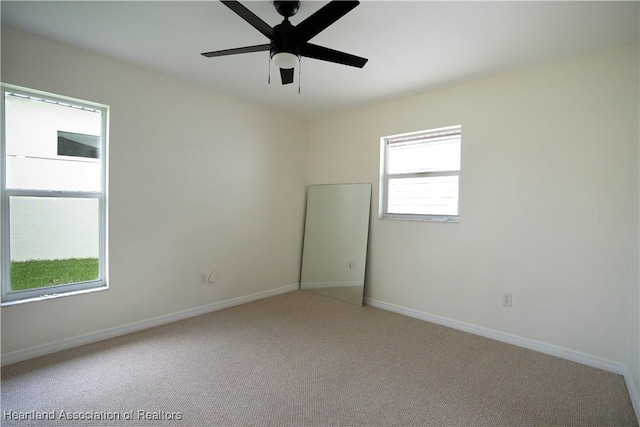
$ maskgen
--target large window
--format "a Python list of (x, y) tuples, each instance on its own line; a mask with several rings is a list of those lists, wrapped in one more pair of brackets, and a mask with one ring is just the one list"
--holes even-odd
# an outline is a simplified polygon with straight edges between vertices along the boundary
[(3, 304), (31, 301), (106, 288), (107, 225), (106, 220), (106, 172), (108, 107), (93, 103), (2, 84), (1, 201), (1, 275)]
[(459, 217), (458, 206), (458, 187), (461, 159), (461, 125), (381, 138), (381, 172), (379, 217), (386, 219), (402, 219), (427, 221), (458, 222)]

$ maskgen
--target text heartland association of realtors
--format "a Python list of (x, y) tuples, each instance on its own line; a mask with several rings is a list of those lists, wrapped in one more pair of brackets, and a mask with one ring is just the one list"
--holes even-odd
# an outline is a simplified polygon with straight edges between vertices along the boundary
[(181, 412), (134, 410), (124, 412), (102, 411), (66, 411), (62, 410), (44, 411), (19, 411), (3, 410), (2, 420), (45, 420), (50, 421), (57, 420), (74, 421), (78, 420), (97, 421), (141, 420), (150, 421), (178, 421), (183, 419), (183, 413)]

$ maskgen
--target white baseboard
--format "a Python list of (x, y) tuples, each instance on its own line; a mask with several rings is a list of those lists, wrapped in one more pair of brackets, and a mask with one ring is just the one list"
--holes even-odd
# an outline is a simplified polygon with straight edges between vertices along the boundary
[(378, 308), (415, 318), (499, 341), (536, 351), (586, 365), (604, 370), (621, 375), (625, 374), (626, 368), (624, 364), (607, 359), (585, 353), (538, 341), (474, 325), (404, 307), (365, 297), (365, 304)]
[(300, 289), (298, 284), (293, 284), (249, 295), (239, 297), (182, 311), (156, 317), (77, 336), (2, 354), (1, 361), (2, 366), (76, 347), (82, 345), (88, 344), (173, 322), (208, 313), (289, 292)]
[(628, 372), (625, 372), (624, 377), (625, 381), (630, 397), (635, 413), (637, 421), (640, 425), (640, 396), (639, 391), (636, 387), (634, 383), (629, 376)]

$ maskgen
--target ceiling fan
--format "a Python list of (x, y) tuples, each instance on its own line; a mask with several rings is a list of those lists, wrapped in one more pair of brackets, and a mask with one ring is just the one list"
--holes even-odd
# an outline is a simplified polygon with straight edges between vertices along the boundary
[(299, 24), (294, 27), (288, 19), (299, 11), (300, 1), (274, 1), (275, 10), (285, 19), (280, 23), (272, 28), (238, 1), (220, 1), (269, 39), (271, 43), (202, 53), (206, 57), (213, 57), (270, 50), (271, 59), (280, 70), (282, 84), (291, 84), (294, 79), (294, 70), (299, 61), (301, 56), (361, 68), (365, 65), (368, 59), (309, 43), (309, 40), (338, 20), (358, 5), (360, 1), (347, 1), (337, 0), (331, 1)]

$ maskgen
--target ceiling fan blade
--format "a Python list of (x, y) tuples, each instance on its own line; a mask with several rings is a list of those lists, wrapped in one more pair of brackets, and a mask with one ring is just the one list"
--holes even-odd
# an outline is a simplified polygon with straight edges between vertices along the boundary
[(294, 79), (294, 70), (293, 68), (289, 69), (280, 68), (280, 71), (282, 83), (284, 85), (293, 83)]
[(255, 52), (264, 51), (270, 50), (271, 44), (263, 44), (261, 45), (257, 45), (245, 47), (228, 49), (216, 51), (202, 53), (200, 54), (206, 57), (213, 57), (230, 55)]
[(259, 31), (268, 38), (271, 39), (273, 35), (273, 29), (266, 23), (243, 5), (237, 1), (233, 0), (220, 0), (224, 4), (243, 19)]
[(295, 27), (291, 32), (292, 37), (296, 38), (302, 42), (306, 42), (335, 22), (358, 5), (360, 1), (350, 1), (334, 0), (324, 6)]
[(341, 64), (361, 68), (367, 63), (368, 59), (320, 46), (308, 43), (301, 47), (300, 53), (302, 56)]

